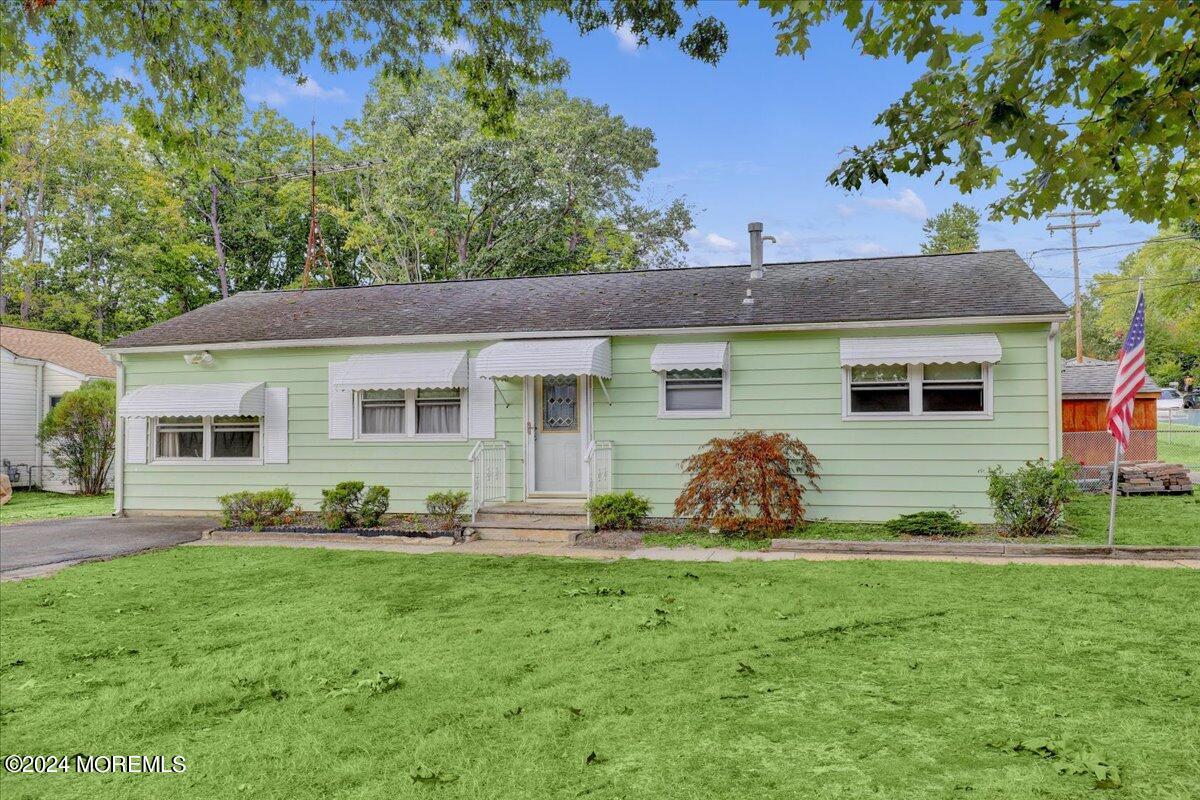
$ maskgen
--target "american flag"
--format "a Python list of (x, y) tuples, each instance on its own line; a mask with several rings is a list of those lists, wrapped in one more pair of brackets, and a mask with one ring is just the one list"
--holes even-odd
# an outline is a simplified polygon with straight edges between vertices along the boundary
[(1130, 426), (1134, 411), (1135, 395), (1146, 383), (1145, 360), (1145, 309), (1143, 292), (1139, 289), (1136, 307), (1131, 324), (1124, 342), (1118, 365), (1117, 374), (1107, 413), (1108, 428), (1123, 450), (1128, 446)]

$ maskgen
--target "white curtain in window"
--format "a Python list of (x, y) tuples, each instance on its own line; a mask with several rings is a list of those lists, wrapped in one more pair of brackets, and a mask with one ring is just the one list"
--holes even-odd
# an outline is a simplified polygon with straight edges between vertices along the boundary
[(461, 430), (460, 414), (461, 408), (461, 397), (458, 389), (448, 390), (419, 390), (417, 397), (417, 434), (459, 434)]
[(423, 401), (418, 401), (418, 434), (458, 434), (460, 430), (460, 404), (458, 400), (447, 402), (443, 401), (439, 402)]
[(364, 403), (362, 409), (362, 433), (371, 434), (402, 433), (404, 428), (404, 403), (399, 403), (384, 405), (375, 405), (368, 403)]

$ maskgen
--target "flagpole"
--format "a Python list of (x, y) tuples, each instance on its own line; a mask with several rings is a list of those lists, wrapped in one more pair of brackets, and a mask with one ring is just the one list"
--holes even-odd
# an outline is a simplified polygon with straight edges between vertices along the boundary
[[(1108, 548), (1113, 548), (1115, 544), (1115, 520), (1117, 500), (1117, 490), (1121, 449), (1121, 441), (1114, 432), (1114, 454), (1110, 493), (1110, 511), (1108, 531)], [(1133, 328), (1138, 328), (1138, 305), (1142, 310), (1141, 346), (1144, 353), (1145, 339), (1144, 327), (1145, 321), (1144, 292), (1144, 277), (1139, 277), (1138, 290), (1138, 299), (1135, 309)], [(1119, 364), (1124, 363), (1129, 342), (1127, 337), (1126, 345), (1122, 349), (1122, 355)], [(1130, 418), (1133, 417), (1133, 405), (1136, 401), (1134, 395), (1128, 398), (1130, 405)], [(1120, 366), (1118, 370), (1117, 385), (1114, 389), (1114, 401), (1117, 396), (1117, 389), (1120, 385)], [(1132, 330), (1129, 336), (1134, 335)], [(1110, 415), (1112, 410), (1110, 402)], [(1110, 431), (1112, 422), (1110, 418)], [(1140, 388), (1140, 382), (1136, 388)]]
[(1108, 529), (1108, 548), (1114, 547), (1115, 539), (1115, 520), (1117, 497), (1117, 490), (1119, 467), (1119, 462), (1121, 450), (1119, 441), (1114, 438), (1114, 455), (1112, 471), (1110, 506), (1110, 513)]

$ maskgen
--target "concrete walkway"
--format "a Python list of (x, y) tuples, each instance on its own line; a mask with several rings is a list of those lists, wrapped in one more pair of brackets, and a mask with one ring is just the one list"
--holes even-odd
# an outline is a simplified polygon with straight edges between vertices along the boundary
[(571, 546), (567, 545), (497, 541), (476, 541), (450, 546), (442, 544), (410, 544), (378, 539), (360, 539), (281, 534), (253, 534), (214, 532), (188, 546), (273, 546), (359, 550), (420, 554), (442, 553), (502, 556), (529, 556), (562, 557), (607, 561), (626, 559), (687, 562), (776, 561), (796, 560), (815, 561), (872, 560), (922, 561), (999, 565), (1012, 564), (1142, 566), (1156, 568), (1183, 568), (1200, 569), (1200, 559), (1113, 559), (1098, 557), (1022, 556), (967, 556), (800, 552), (774, 550), (764, 551), (742, 551), (725, 548), (669, 547), (645, 547), (625, 550)]

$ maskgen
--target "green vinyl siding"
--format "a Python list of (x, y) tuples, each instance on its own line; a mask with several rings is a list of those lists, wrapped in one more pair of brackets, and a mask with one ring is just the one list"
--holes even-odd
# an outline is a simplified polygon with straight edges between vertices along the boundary
[[(973, 520), (989, 520), (983, 470), (996, 463), (1010, 468), (1048, 453), (1047, 324), (933, 329), (876, 329), (852, 331), (612, 337), (613, 377), (606, 382), (611, 403), (597, 385), (594, 392), (594, 438), (613, 441), (613, 489), (635, 491), (650, 497), (654, 516), (672, 516), (674, 499), (686, 481), (679, 464), (711, 438), (746, 429), (784, 430), (804, 440), (821, 461), (821, 491), (810, 493), (810, 517), (852, 520), (876, 520), (915, 510), (956, 506)], [(306, 509), (317, 506), (321, 489), (351, 478), (390, 487), (393, 511), (420, 511), (429, 491), (470, 487), (469, 453), (474, 442), (366, 442), (328, 439), (327, 365), (355, 354), (467, 349), (473, 357), (488, 341), (466, 345), (422, 345), (217, 351), (211, 368), (187, 366), (178, 354), (126, 355), (126, 380), (129, 391), (148, 384), (256, 381), (289, 388), (289, 463), (251, 466), (126, 464), (126, 505), (127, 509), (192, 510), (216, 508), (216, 496), (232, 491), (287, 485)], [(1004, 355), (993, 371), (993, 418), (988, 420), (842, 420), (839, 339), (844, 336), (901, 335), (997, 332)], [(659, 419), (659, 377), (649, 369), (650, 352), (657, 343), (729, 341), (731, 346), (731, 414), (728, 418)], [(496, 397), (496, 436), (508, 442), (509, 499), (523, 498), (523, 391), (519, 381), (502, 381)]]

